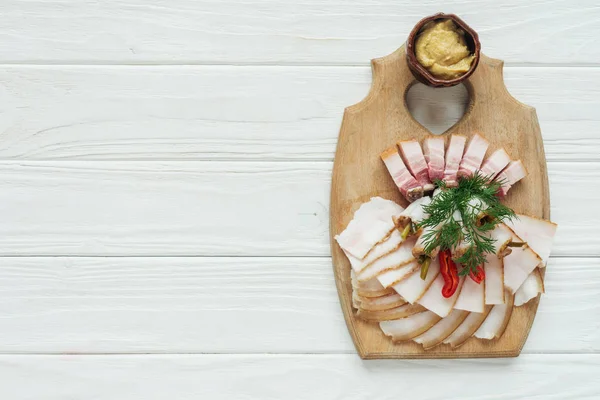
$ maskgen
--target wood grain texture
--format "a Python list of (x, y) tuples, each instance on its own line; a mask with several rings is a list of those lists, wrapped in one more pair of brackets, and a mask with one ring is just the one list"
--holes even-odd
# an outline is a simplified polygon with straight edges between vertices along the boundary
[(450, 0), (441, 5), (438, 1), (428, 0), (418, 2), (370, 0), (343, 2), (272, 0), (221, 1), (217, 0), (121, 0), (64, 2), (60, 0), (29, 1), (23, 0), (5, 0), (2, 4), (3, 18), (0, 22), (0, 62), (41, 63), (188, 63), (353, 64), (367, 65), (369, 59), (387, 54), (405, 41), (411, 28), (424, 16), (441, 11), (453, 12), (460, 16), (478, 32), (486, 54), (501, 56), (508, 62), (531, 63), (598, 63), (600, 51), (594, 43), (600, 32), (597, 22), (600, 13), (594, 0), (558, 0), (550, 3), (538, 0), (525, 3), (515, 0), (465, 2), (460, 0)]
[[(0, 256), (23, 255), (92, 256), (234, 256), (329, 256), (328, 207), (332, 164), (328, 162), (164, 162), (130, 161), (114, 162), (92, 161), (3, 161), (0, 167)], [(600, 224), (600, 215), (590, 212), (600, 200), (600, 192), (591, 189), (588, 183), (599, 179), (600, 163), (550, 163), (551, 193), (553, 218), (560, 226), (552, 254), (561, 256), (600, 255), (597, 231)]]
[[(365, 99), (357, 104), (346, 108), (338, 141), (333, 171), (330, 208), (330, 231), (334, 271), (341, 304), (348, 327), (361, 358), (424, 358), (505, 357), (518, 356), (527, 338), (537, 309), (538, 299), (514, 310), (506, 331), (497, 341), (488, 342), (470, 338), (460, 347), (455, 349), (445, 346), (426, 351), (414, 342), (393, 343), (378, 326), (364, 322), (354, 315), (351, 297), (350, 264), (333, 237), (343, 231), (360, 205), (374, 196), (381, 196), (407, 206), (378, 155), (399, 141), (413, 139), (421, 142), (432, 134), (411, 116), (405, 101), (406, 93), (415, 80), (408, 68), (404, 46), (390, 55), (372, 62), (373, 82), (371, 90)], [(470, 137), (477, 133), (483, 134), (489, 141), (492, 149), (503, 148), (515, 159), (521, 159), (528, 173), (527, 179), (512, 189), (505, 203), (518, 212), (546, 219), (550, 219), (550, 198), (545, 156), (539, 124), (534, 109), (515, 100), (505, 88), (502, 75), (503, 62), (482, 56), (478, 68), (465, 84), (470, 94), (469, 108), (460, 121), (442, 135), (446, 138), (455, 133)]]
[[(553, 399), (575, 400), (596, 399), (600, 396), (597, 373), (600, 368), (600, 355), (525, 355), (517, 359), (473, 360), (437, 360), (396, 362), (388, 360), (362, 361), (353, 355), (315, 355), (309, 356), (287, 355), (215, 355), (65, 356), (0, 356), (0, 372), (3, 378), (0, 384), (0, 396), (14, 400), (37, 399), (58, 400), (69, 399), (122, 400), (142, 399), (155, 400), (170, 398), (183, 400), (203, 398), (261, 400), (288, 399), (292, 400), (335, 399), (359, 400), (371, 397), (386, 400), (397, 398), (393, 388), (402, 387), (402, 396), (408, 399), (448, 400), (482, 399), (490, 400)], [(468, 385), (463, 382), (465, 376), (471, 377)], [(564, 382), (578, 382), (570, 386)]]
[[(371, 86), (371, 70), (367, 67), (256, 67), (180, 66), (156, 67), (8, 66), (0, 66), (0, 159), (37, 160), (141, 160), (154, 161), (177, 160), (263, 160), (296, 161), (333, 160), (343, 108), (362, 99)], [(600, 72), (597, 68), (520, 68), (505, 68), (505, 81), (510, 92), (521, 101), (536, 107), (542, 130), (547, 159), (551, 161), (600, 161), (600, 140), (596, 134), (600, 119)], [(422, 85), (415, 85), (408, 94), (409, 105), (418, 119), (435, 128), (447, 121), (456, 122), (462, 115), (468, 96), (461, 88), (429, 90)]]
[[(2, 161), (0, 169), (0, 255), (113, 256), (329, 256), (328, 206), (332, 163), (328, 162), (164, 162), (134, 161), (107, 162), (101, 161)], [(549, 163), (553, 220), (560, 224), (553, 252), (556, 256), (600, 255), (598, 233), (600, 215), (590, 212), (600, 200), (600, 192), (591, 189), (589, 183), (600, 178), (600, 163), (558, 163)]]
[[(183, 258), (161, 257), (97, 257), (87, 258), (39, 257), (0, 257), (0, 312), (1, 318), (0, 353), (349, 353), (355, 353), (339, 304), (329, 258), (251, 257), (197, 257)], [(600, 290), (600, 258), (551, 258), (546, 273), (546, 292), (523, 353), (600, 353)]]

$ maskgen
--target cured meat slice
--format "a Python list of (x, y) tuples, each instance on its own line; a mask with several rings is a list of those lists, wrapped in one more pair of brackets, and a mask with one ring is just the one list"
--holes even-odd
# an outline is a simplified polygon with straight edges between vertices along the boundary
[(424, 219), (427, 215), (424, 210), (423, 207), (431, 203), (431, 197), (423, 197), (408, 205), (408, 206), (396, 219), (396, 223), (397, 227), (401, 230), (409, 223), (418, 223)]
[(380, 283), (383, 287), (390, 288), (393, 292), (393, 289), (389, 287), (400, 282), (408, 277), (412, 273), (416, 270), (420, 268), (420, 264), (415, 260), (399, 268), (391, 270), (386, 271), (378, 275), (376, 278)]
[(359, 282), (365, 281), (369, 280), (386, 271), (396, 269), (408, 264), (415, 260), (412, 254), (412, 249), (416, 241), (415, 237), (409, 237), (402, 243), (398, 249), (380, 258), (374, 262), (357, 274), (357, 278)]
[(451, 187), (457, 185), (457, 175), (460, 163), (463, 157), (463, 154), (466, 141), (466, 137), (459, 135), (452, 135), (445, 156), (445, 161), (444, 182)]
[[(527, 244), (522, 247), (518, 248), (513, 248), (511, 253), (505, 257), (503, 261), (504, 265), (504, 281), (505, 287), (509, 289), (514, 294), (527, 278), (532, 271), (541, 263), (541, 259)], [(522, 240), (519, 237), (518, 240)]]
[(384, 296), (388, 294), (395, 293), (392, 288), (385, 288), (381, 285), (377, 279), (373, 279), (363, 282), (359, 282), (354, 271), (351, 271), (351, 280), (353, 291), (361, 297), (371, 298)]
[(410, 202), (412, 202), (423, 196), (423, 187), (411, 174), (405, 165), (397, 151), (396, 147), (385, 150), (381, 155), (381, 157), (386, 167), (394, 182), (403, 196)]
[(401, 233), (396, 230), (393, 230), (389, 237), (380, 243), (377, 244), (362, 260), (355, 257), (343, 250), (347, 257), (351, 265), (353, 271), (359, 272), (381, 258), (395, 251), (399, 248), (403, 241)]
[(418, 182), (423, 188), (424, 191), (431, 191), (435, 188), (429, 178), (428, 166), (419, 142), (412, 140), (410, 141), (406, 141), (398, 142), (398, 147), (406, 166)]
[(481, 313), (484, 311), (485, 305), (484, 295), (485, 287), (485, 280), (478, 284), (474, 280), (469, 277), (466, 277), (463, 284), (460, 294), (453, 308), (472, 312)]
[(515, 293), (514, 298), (514, 306), (520, 306), (525, 304), (535, 297), (540, 293), (544, 293), (545, 291), (543, 279), (541, 275), (541, 271), (537, 267), (527, 278)]
[(397, 294), (391, 294), (385, 296), (374, 298), (363, 298), (357, 295), (354, 295), (354, 300), (357, 305), (355, 308), (367, 311), (378, 311), (391, 309), (407, 303), (402, 297)]
[(380, 322), (380, 327), (386, 336), (390, 336), (394, 342), (409, 340), (420, 335), (428, 330), (438, 322), (441, 318), (434, 313), (427, 311), (416, 314), (400, 319)]
[(424, 156), (427, 163), (429, 179), (433, 182), (436, 180), (442, 180), (444, 177), (445, 162), (444, 158), (445, 152), (445, 142), (443, 137), (430, 137), (425, 139), (423, 145)]
[(469, 314), (469, 312), (461, 310), (453, 310), (450, 314), (442, 319), (429, 330), (413, 339), (417, 343), (421, 344), (425, 350), (432, 348), (442, 343), (464, 320)]
[(387, 200), (380, 197), (372, 197), (369, 202), (363, 203), (355, 213), (352, 219), (344, 231), (335, 237), (341, 248), (347, 253), (359, 259), (363, 259), (374, 246), (384, 240), (395, 228), (393, 217), (397, 217), (404, 209), (393, 201)]
[(486, 263), (484, 264), (485, 280), (485, 304), (505, 304), (505, 295), (503, 269), (503, 259), (491, 254), (486, 254)]
[(483, 313), (477, 313), (471, 312), (453, 333), (442, 342), (446, 344), (450, 344), (452, 348), (458, 347), (465, 343), (478, 329), (486, 318), (493, 306), (487, 305)]
[(492, 309), (484, 321), (474, 334), (475, 337), (489, 340), (501, 337), (505, 330), (512, 314), (513, 304), (513, 294), (507, 293), (506, 297), (507, 299), (505, 304), (494, 305)]
[(400, 306), (386, 310), (378, 311), (368, 311), (360, 309), (357, 312), (357, 316), (363, 320), (376, 322), (393, 320), (403, 318), (419, 313), (426, 311), (425, 307), (415, 304), (409, 304), (407, 303)]
[(480, 172), (483, 176), (487, 177), (491, 180), (495, 178), (509, 163), (511, 161), (509, 156), (507, 152), (503, 149), (498, 149), (487, 158), (483, 163), (481, 167)]
[(479, 134), (475, 134), (471, 139), (463, 156), (457, 173), (458, 177), (468, 177), (473, 175), (480, 167), (489, 146), (489, 142)]
[(424, 295), (417, 301), (427, 309), (435, 313), (441, 317), (445, 318), (451, 313), (460, 293), (466, 277), (459, 277), (459, 283), (456, 291), (450, 298), (445, 298), (442, 294), (442, 289), (444, 285), (444, 279), (441, 273), (438, 275)]
[(501, 182), (501, 186), (499, 190), (499, 196), (506, 196), (507, 193), (512, 186), (527, 175), (526, 169), (520, 160), (515, 161), (511, 161), (505, 169), (501, 172), (500, 172), (496, 178), (497, 181)]
[(539, 255), (542, 261), (542, 266), (545, 266), (549, 258), (553, 242), (557, 227), (557, 225), (553, 222), (524, 215), (518, 214), (516, 219), (515, 219), (506, 223), (511, 229), (529, 245), (531, 249)]
[(425, 280), (421, 279), (420, 274), (420, 268), (418, 268), (409, 276), (405, 279), (393, 285), (394, 290), (410, 303), (414, 303), (420, 299), (431, 285), (439, 273), (440, 267), (438, 257), (431, 260), (427, 276)]

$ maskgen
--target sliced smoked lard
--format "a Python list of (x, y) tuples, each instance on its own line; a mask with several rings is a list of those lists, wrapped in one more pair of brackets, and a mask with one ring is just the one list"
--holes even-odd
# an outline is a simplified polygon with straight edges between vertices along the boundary
[(520, 180), (524, 178), (528, 174), (524, 166), (520, 160), (516, 161), (511, 161), (505, 169), (501, 172), (500, 172), (496, 178), (501, 184), (499, 191), (499, 196), (505, 196), (511, 187)]
[(483, 163), (480, 170), (481, 175), (487, 177), (491, 180), (495, 178), (509, 163), (511, 161), (509, 156), (507, 152), (503, 149), (498, 149), (487, 158)]
[(426, 192), (434, 190), (434, 186), (429, 178), (428, 167), (419, 142), (413, 140), (409, 141), (404, 141), (398, 142), (398, 147), (406, 165), (412, 174)]
[(532, 250), (538, 254), (542, 260), (542, 267), (545, 266), (549, 258), (553, 242), (557, 227), (555, 223), (545, 220), (520, 214), (517, 214), (517, 218), (505, 223), (530, 246)]
[(514, 298), (514, 302), (515, 306), (520, 306), (527, 303), (532, 299), (536, 297), (540, 293), (544, 293), (544, 285), (542, 276), (539, 268), (535, 268), (515, 293)]
[(479, 134), (475, 134), (471, 139), (463, 156), (460, 165), (457, 175), (460, 177), (468, 177), (473, 175), (480, 167), (489, 146), (489, 142)]
[(388, 149), (381, 154), (381, 158), (386, 166), (386, 167), (394, 182), (404, 197), (410, 202), (417, 200), (423, 196), (423, 187), (410, 173), (399, 154), (396, 147)]
[(458, 135), (452, 135), (447, 150), (446, 148), (445, 160), (444, 181), (448, 186), (452, 187), (457, 185), (457, 175), (461, 160), (462, 160), (466, 139), (464, 136)]
[(423, 141), (423, 150), (425, 159), (427, 163), (429, 177), (432, 182), (436, 180), (442, 180), (444, 177), (445, 159), (444, 161), (445, 149), (445, 142), (443, 137), (430, 137)]
[(354, 214), (353, 218), (347, 226), (344, 231), (335, 237), (336, 241), (345, 252), (359, 259), (363, 259), (377, 244), (381, 242), (389, 236), (395, 228), (393, 217), (398, 217), (404, 209), (400, 206), (392, 201), (384, 199), (380, 197), (372, 197), (370, 201), (362, 204)]

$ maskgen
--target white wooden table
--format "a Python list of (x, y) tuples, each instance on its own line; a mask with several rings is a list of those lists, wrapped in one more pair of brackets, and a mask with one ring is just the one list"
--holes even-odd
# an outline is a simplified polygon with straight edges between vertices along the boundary
[[(442, 11), (435, 1), (211, 0), (4, 0), (0, 10), (0, 399), (106, 400), (203, 399), (600, 399), (600, 193), (596, 183), (600, 178), (600, 9), (597, 1), (446, 1)], [(547, 271), (546, 292), (524, 352), (518, 359), (439, 361), (361, 361), (356, 355), (344, 323), (333, 281), (328, 240), (328, 199), (332, 161), (343, 108), (364, 98), (370, 86), (369, 60), (395, 51), (420, 17), (439, 11), (456, 12), (479, 32), (485, 54), (506, 60), (506, 86), (516, 98), (537, 108), (543, 132), (551, 184), (552, 219), (560, 224), (555, 250)], [(466, 100), (460, 88), (431, 97), (431, 92), (418, 87), (409, 102), (428, 125), (454, 119)]]

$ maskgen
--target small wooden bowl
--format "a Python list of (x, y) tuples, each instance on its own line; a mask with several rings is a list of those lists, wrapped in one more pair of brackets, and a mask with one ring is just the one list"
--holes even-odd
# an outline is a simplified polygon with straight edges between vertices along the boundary
[[(479, 39), (478, 34), (460, 18), (453, 14), (439, 13), (426, 17), (417, 23), (410, 33), (406, 45), (406, 54), (409, 68), (417, 80), (429, 86), (436, 87), (449, 87), (457, 85), (471, 76), (477, 67), (479, 62), (481, 45)], [(424, 25), (432, 21), (450, 18), (459, 28), (464, 29), (467, 45), (475, 57), (469, 70), (459, 77), (451, 80), (446, 80), (437, 78), (418, 62), (415, 52), (415, 43), (418, 36)]]

